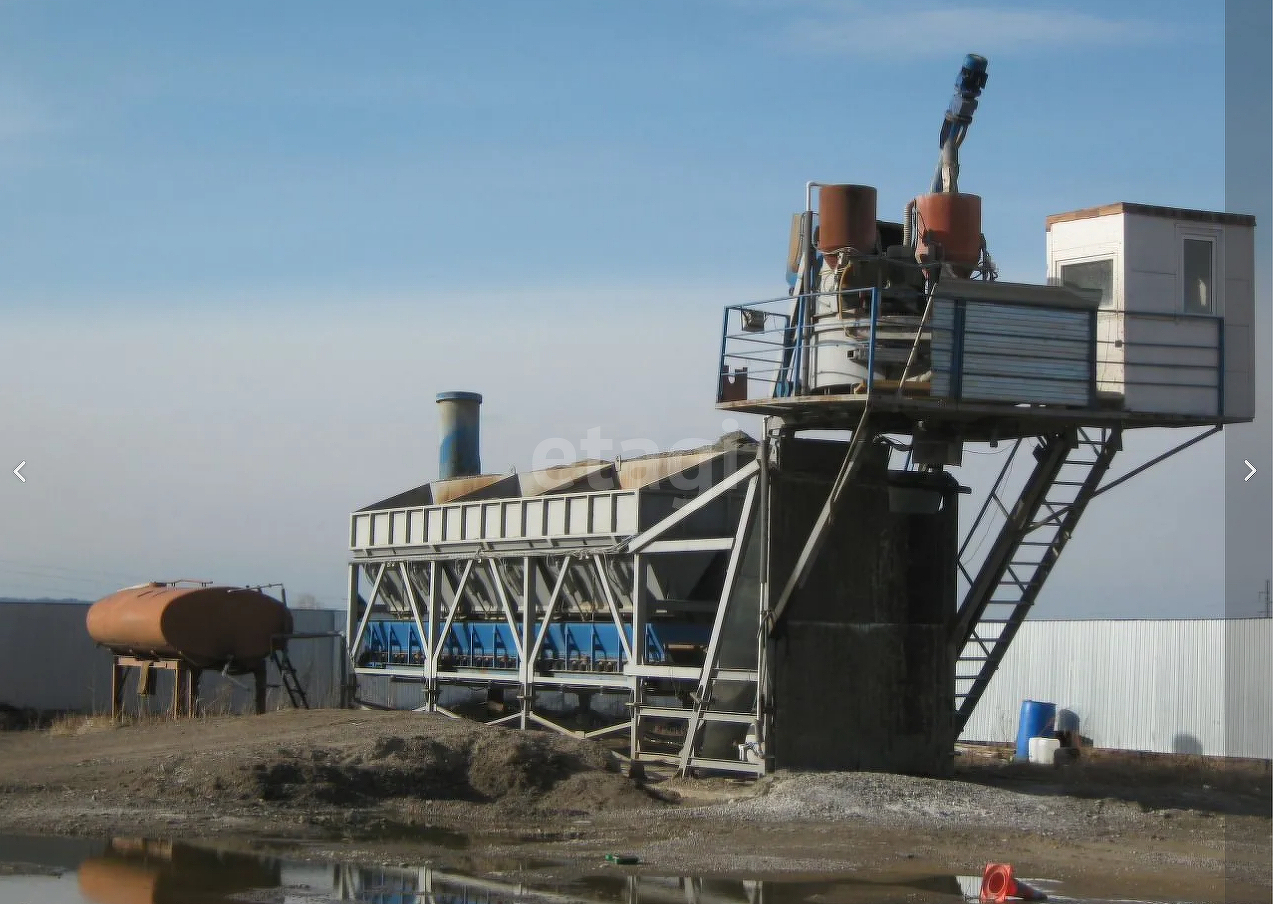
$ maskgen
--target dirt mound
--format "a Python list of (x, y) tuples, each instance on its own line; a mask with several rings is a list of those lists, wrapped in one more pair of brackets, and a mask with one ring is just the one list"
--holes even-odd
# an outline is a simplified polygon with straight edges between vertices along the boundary
[(521, 732), (424, 714), (317, 711), (108, 727), (102, 731), (27, 733), (7, 744), (15, 791), (60, 787), (90, 793), (96, 801), (134, 804), (143, 802), (225, 811), (260, 808), (357, 808), (447, 801), (459, 804), (516, 803), (517, 807), (589, 809), (628, 799), (635, 804), (649, 801), (621, 772), (613, 755), (596, 743), (545, 732)]
[(561, 782), (581, 772), (615, 773), (613, 780), (623, 782), (604, 750), (569, 739), (474, 727), (472, 732), (444, 739), (422, 735), (388, 735), (338, 748), (314, 746), (303, 751), (283, 750), (238, 766), (236, 772), (208, 775), (208, 790), (277, 803), (322, 803), (338, 805), (364, 805), (387, 799), (428, 800), (459, 800), (487, 803), (498, 801), (510, 795), (535, 796), (550, 792)]

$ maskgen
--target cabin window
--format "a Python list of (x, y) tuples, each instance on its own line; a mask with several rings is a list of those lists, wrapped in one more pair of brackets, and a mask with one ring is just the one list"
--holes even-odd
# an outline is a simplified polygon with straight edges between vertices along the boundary
[(1114, 290), (1113, 286), (1114, 276), (1114, 262), (1111, 257), (1087, 262), (1065, 264), (1060, 267), (1061, 283), (1070, 288), (1100, 291), (1100, 308), (1113, 308)]
[(1214, 284), (1214, 243), (1211, 239), (1197, 238), (1184, 238), (1183, 243), (1183, 259), (1182, 263), (1183, 285), (1183, 311), (1187, 314), (1213, 315), (1217, 313)]

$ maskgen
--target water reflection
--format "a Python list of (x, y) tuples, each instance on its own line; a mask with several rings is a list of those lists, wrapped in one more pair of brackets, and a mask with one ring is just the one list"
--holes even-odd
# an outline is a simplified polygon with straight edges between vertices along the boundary
[(613, 875), (587, 877), (557, 886), (539, 880), (529, 884), (469, 875), (428, 867), (405, 869), (340, 866), (333, 869), (335, 892), (341, 901), (354, 901), (366, 904), (513, 904), (533, 898), (550, 901), (593, 902), (600, 904), (800, 904), (851, 904), (903, 899), (913, 901), (964, 901), (970, 881), (976, 884), (980, 880), (953, 876), (852, 878), (817, 882), (802, 882), (655, 876), (617, 873)]
[(228, 895), (255, 889), (278, 887), (281, 877), (281, 864), (248, 855), (236, 854), (171, 842), (118, 838), (108, 841), (104, 854), (87, 858), (78, 865), (77, 876), (80, 893), (88, 901), (100, 904), (211, 904), (227, 900)]
[[(28, 839), (0, 836), (0, 865), (24, 863), (53, 870), (0, 875), (0, 901), (38, 901), (45, 904), (222, 904), (232, 901), (267, 901), (273, 904), (318, 904), (337, 901), (364, 904), (527, 904), (531, 902), (598, 904), (860, 904), (896, 901), (919, 902), (961, 902), (976, 898), (980, 878), (873, 872), (857, 872), (819, 880), (776, 880), (654, 876), (639, 869), (601, 865), (580, 878), (552, 878), (555, 872), (578, 872), (563, 866), (541, 862), (521, 864), (512, 873), (477, 870), (470, 872), (429, 866), (393, 867), (290, 861), (275, 857), (231, 852), (177, 842), (122, 838), (94, 842), (71, 839)], [(1060, 891), (1059, 883), (1046, 882), (1042, 887), (1051, 896)]]

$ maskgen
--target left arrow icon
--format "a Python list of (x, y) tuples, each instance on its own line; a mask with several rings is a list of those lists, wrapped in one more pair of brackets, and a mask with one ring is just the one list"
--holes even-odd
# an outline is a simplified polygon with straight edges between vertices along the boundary
[(26, 463), (27, 462), (23, 461), (13, 470), (14, 475), (22, 482), (26, 482), (26, 478), (20, 473), (23, 467), (25, 467)]

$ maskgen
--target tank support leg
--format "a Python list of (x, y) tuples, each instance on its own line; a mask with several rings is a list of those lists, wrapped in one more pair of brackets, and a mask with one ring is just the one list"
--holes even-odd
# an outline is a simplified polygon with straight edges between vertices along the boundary
[(199, 695), (199, 686), (201, 679), (202, 669), (192, 667), (188, 670), (186, 703), (187, 711), (187, 715), (192, 717), (196, 715), (197, 711)]
[(126, 667), (122, 665), (116, 656), (112, 663), (112, 719), (119, 719), (123, 714), (123, 701), (127, 671)]
[(255, 711), (258, 715), (264, 713), (266, 709), (267, 677), (267, 671), (265, 663), (261, 663), (254, 669), (253, 674), (255, 681)]
[(174, 676), (171, 712), (172, 718), (177, 719), (184, 715), (186, 702), (188, 694), (189, 671), (183, 662), (177, 662), (173, 671)]

